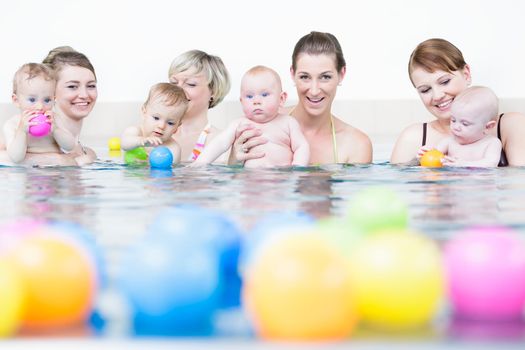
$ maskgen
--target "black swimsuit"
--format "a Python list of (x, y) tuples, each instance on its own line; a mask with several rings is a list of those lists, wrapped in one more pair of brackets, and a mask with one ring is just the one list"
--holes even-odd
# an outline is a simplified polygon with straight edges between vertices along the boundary
[[(500, 160), (498, 164), (499, 167), (503, 167), (508, 166), (508, 163), (506, 155), (504, 150), (502, 147), (501, 153)], [(427, 122), (423, 123), (423, 129), (422, 146), (425, 146), (426, 142), (427, 128)], [(499, 117), (499, 119), (497, 129), (497, 136), (500, 141), (501, 141), (501, 134), (500, 130), (501, 120), (504, 114), (502, 113)]]

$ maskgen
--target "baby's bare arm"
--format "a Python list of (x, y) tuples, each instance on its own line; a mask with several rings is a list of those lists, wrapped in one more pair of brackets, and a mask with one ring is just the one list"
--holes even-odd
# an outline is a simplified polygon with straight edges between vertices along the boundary
[(242, 119), (237, 119), (230, 123), (230, 124), (225, 130), (221, 132), (207, 145), (199, 156), (190, 166), (193, 167), (209, 164), (213, 162), (231, 147), (235, 140), (236, 132), (238, 126)]
[(297, 166), (306, 166), (309, 164), (310, 156), (310, 148), (308, 142), (303, 134), (297, 121), (293, 117), (289, 117), (290, 141), (291, 147), (293, 154), (292, 165)]

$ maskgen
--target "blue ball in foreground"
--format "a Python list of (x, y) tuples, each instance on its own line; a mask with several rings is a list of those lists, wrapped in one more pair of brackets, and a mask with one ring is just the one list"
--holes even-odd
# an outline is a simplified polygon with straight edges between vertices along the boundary
[(219, 254), (221, 279), (224, 283), (224, 288), (222, 292), (221, 303), (221, 308), (235, 307), (240, 304), (240, 293), (242, 282), (239, 274), (238, 267), (241, 232), (233, 222), (221, 212), (189, 204), (173, 207), (163, 210), (156, 218), (148, 230), (152, 234), (164, 234), (176, 237), (190, 245), (207, 246)]
[(133, 328), (136, 335), (147, 336), (169, 336), (173, 335), (190, 336), (212, 335), (212, 329), (213, 317), (220, 303), (221, 281), (219, 258), (219, 254), (207, 245), (194, 245), (176, 236), (163, 234), (148, 234), (128, 250), (124, 258), (119, 280), (121, 288), (133, 311)]
[(151, 151), (149, 156), (149, 160), (151, 168), (160, 169), (168, 169), (172, 167), (173, 159), (173, 155), (171, 151), (167, 147), (163, 146), (158, 146)]

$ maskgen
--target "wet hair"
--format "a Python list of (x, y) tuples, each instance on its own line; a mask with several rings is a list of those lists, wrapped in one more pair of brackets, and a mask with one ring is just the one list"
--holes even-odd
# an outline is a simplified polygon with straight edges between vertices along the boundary
[(497, 96), (492, 90), (487, 87), (481, 86), (473, 86), (466, 89), (455, 97), (451, 108), (453, 116), (458, 109), (467, 113), (476, 115), (476, 117), (481, 119), (485, 124), (492, 120), (496, 120), (499, 112), (499, 104)]
[(190, 50), (176, 57), (172, 62), (169, 69), (168, 75), (170, 80), (174, 74), (186, 71), (187, 70), (193, 68), (199, 73), (203, 72), (207, 80), (208, 86), (211, 92), (212, 98), (209, 104), (209, 108), (213, 108), (222, 101), (229, 91), (231, 86), (229, 74), (222, 60), (217, 56), (210, 55), (205, 52), (198, 50)]
[(151, 87), (146, 101), (144, 102), (143, 107), (146, 108), (149, 103), (155, 100), (160, 98), (166, 106), (172, 106), (182, 104), (187, 107), (188, 103), (188, 100), (184, 92), (184, 90), (175, 84), (162, 82), (164, 83), (157, 83)]
[(48, 55), (44, 58), (43, 63), (51, 65), (57, 74), (66, 66), (80, 67), (88, 69), (92, 72), (96, 80), (96, 75), (95, 70), (93, 66), (87, 57), (83, 54), (75, 50), (69, 46), (60, 46), (49, 51)]
[(281, 79), (278, 73), (274, 70), (268, 67), (262, 65), (258, 65), (251, 68), (244, 74), (243, 79), (244, 81), (244, 77), (249, 76), (255, 76), (264, 73), (270, 73), (274, 78), (277, 83), (278, 88), (282, 91), (282, 84)]
[(428, 72), (434, 72), (438, 70), (441, 70), (449, 73), (463, 69), (466, 65), (462, 52), (458, 48), (448, 41), (440, 38), (432, 38), (422, 42), (413, 50), (408, 63), (408, 71), (410, 79), (413, 85), (412, 76), (412, 72), (419, 67), (424, 69)]
[(13, 80), (13, 94), (16, 94), (18, 90), (18, 87), (23, 79), (28, 81), (36, 77), (41, 77), (48, 81), (56, 82), (56, 75), (52, 68), (49, 65), (40, 63), (28, 63), (21, 66), (15, 73)]
[(335, 63), (338, 73), (346, 66), (346, 64), (340, 43), (333, 34), (313, 31), (304, 36), (296, 43), (292, 56), (292, 69), (295, 71), (297, 67), (298, 56), (303, 53), (311, 55), (319, 55), (324, 54), (329, 55), (333, 55), (335, 59)]

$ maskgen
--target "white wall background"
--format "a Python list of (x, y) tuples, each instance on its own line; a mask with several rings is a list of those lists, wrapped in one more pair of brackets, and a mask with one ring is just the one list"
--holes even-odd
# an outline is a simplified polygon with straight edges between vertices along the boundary
[(153, 83), (167, 79), (167, 70), (173, 57), (189, 49), (197, 48), (222, 57), (231, 73), (233, 85), (227, 100), (237, 100), (240, 78), (245, 70), (258, 63), (274, 67), (282, 76), (284, 86), (291, 98), (296, 98), (288, 73), (292, 51), (296, 41), (311, 30), (327, 31), (337, 35), (347, 59), (349, 73), (338, 93), (340, 99), (415, 99), (416, 95), (409, 82), (406, 71), (407, 60), (412, 49), (421, 41), (431, 37), (441, 37), (450, 40), (462, 50), (473, 71), (474, 83), (491, 86), (502, 98), (523, 98), (525, 92), (522, 82), (525, 77), (525, 2), (518, 0), (321, 0), (267, 0), (263, 1), (215, 0), (82, 0), (9, 0), (0, 2), (0, 103), (10, 102), (12, 75), (21, 64), (32, 61), (41, 61), (51, 48), (62, 45), (69, 45), (86, 54), (95, 65), (99, 81), (99, 101), (142, 101)]

